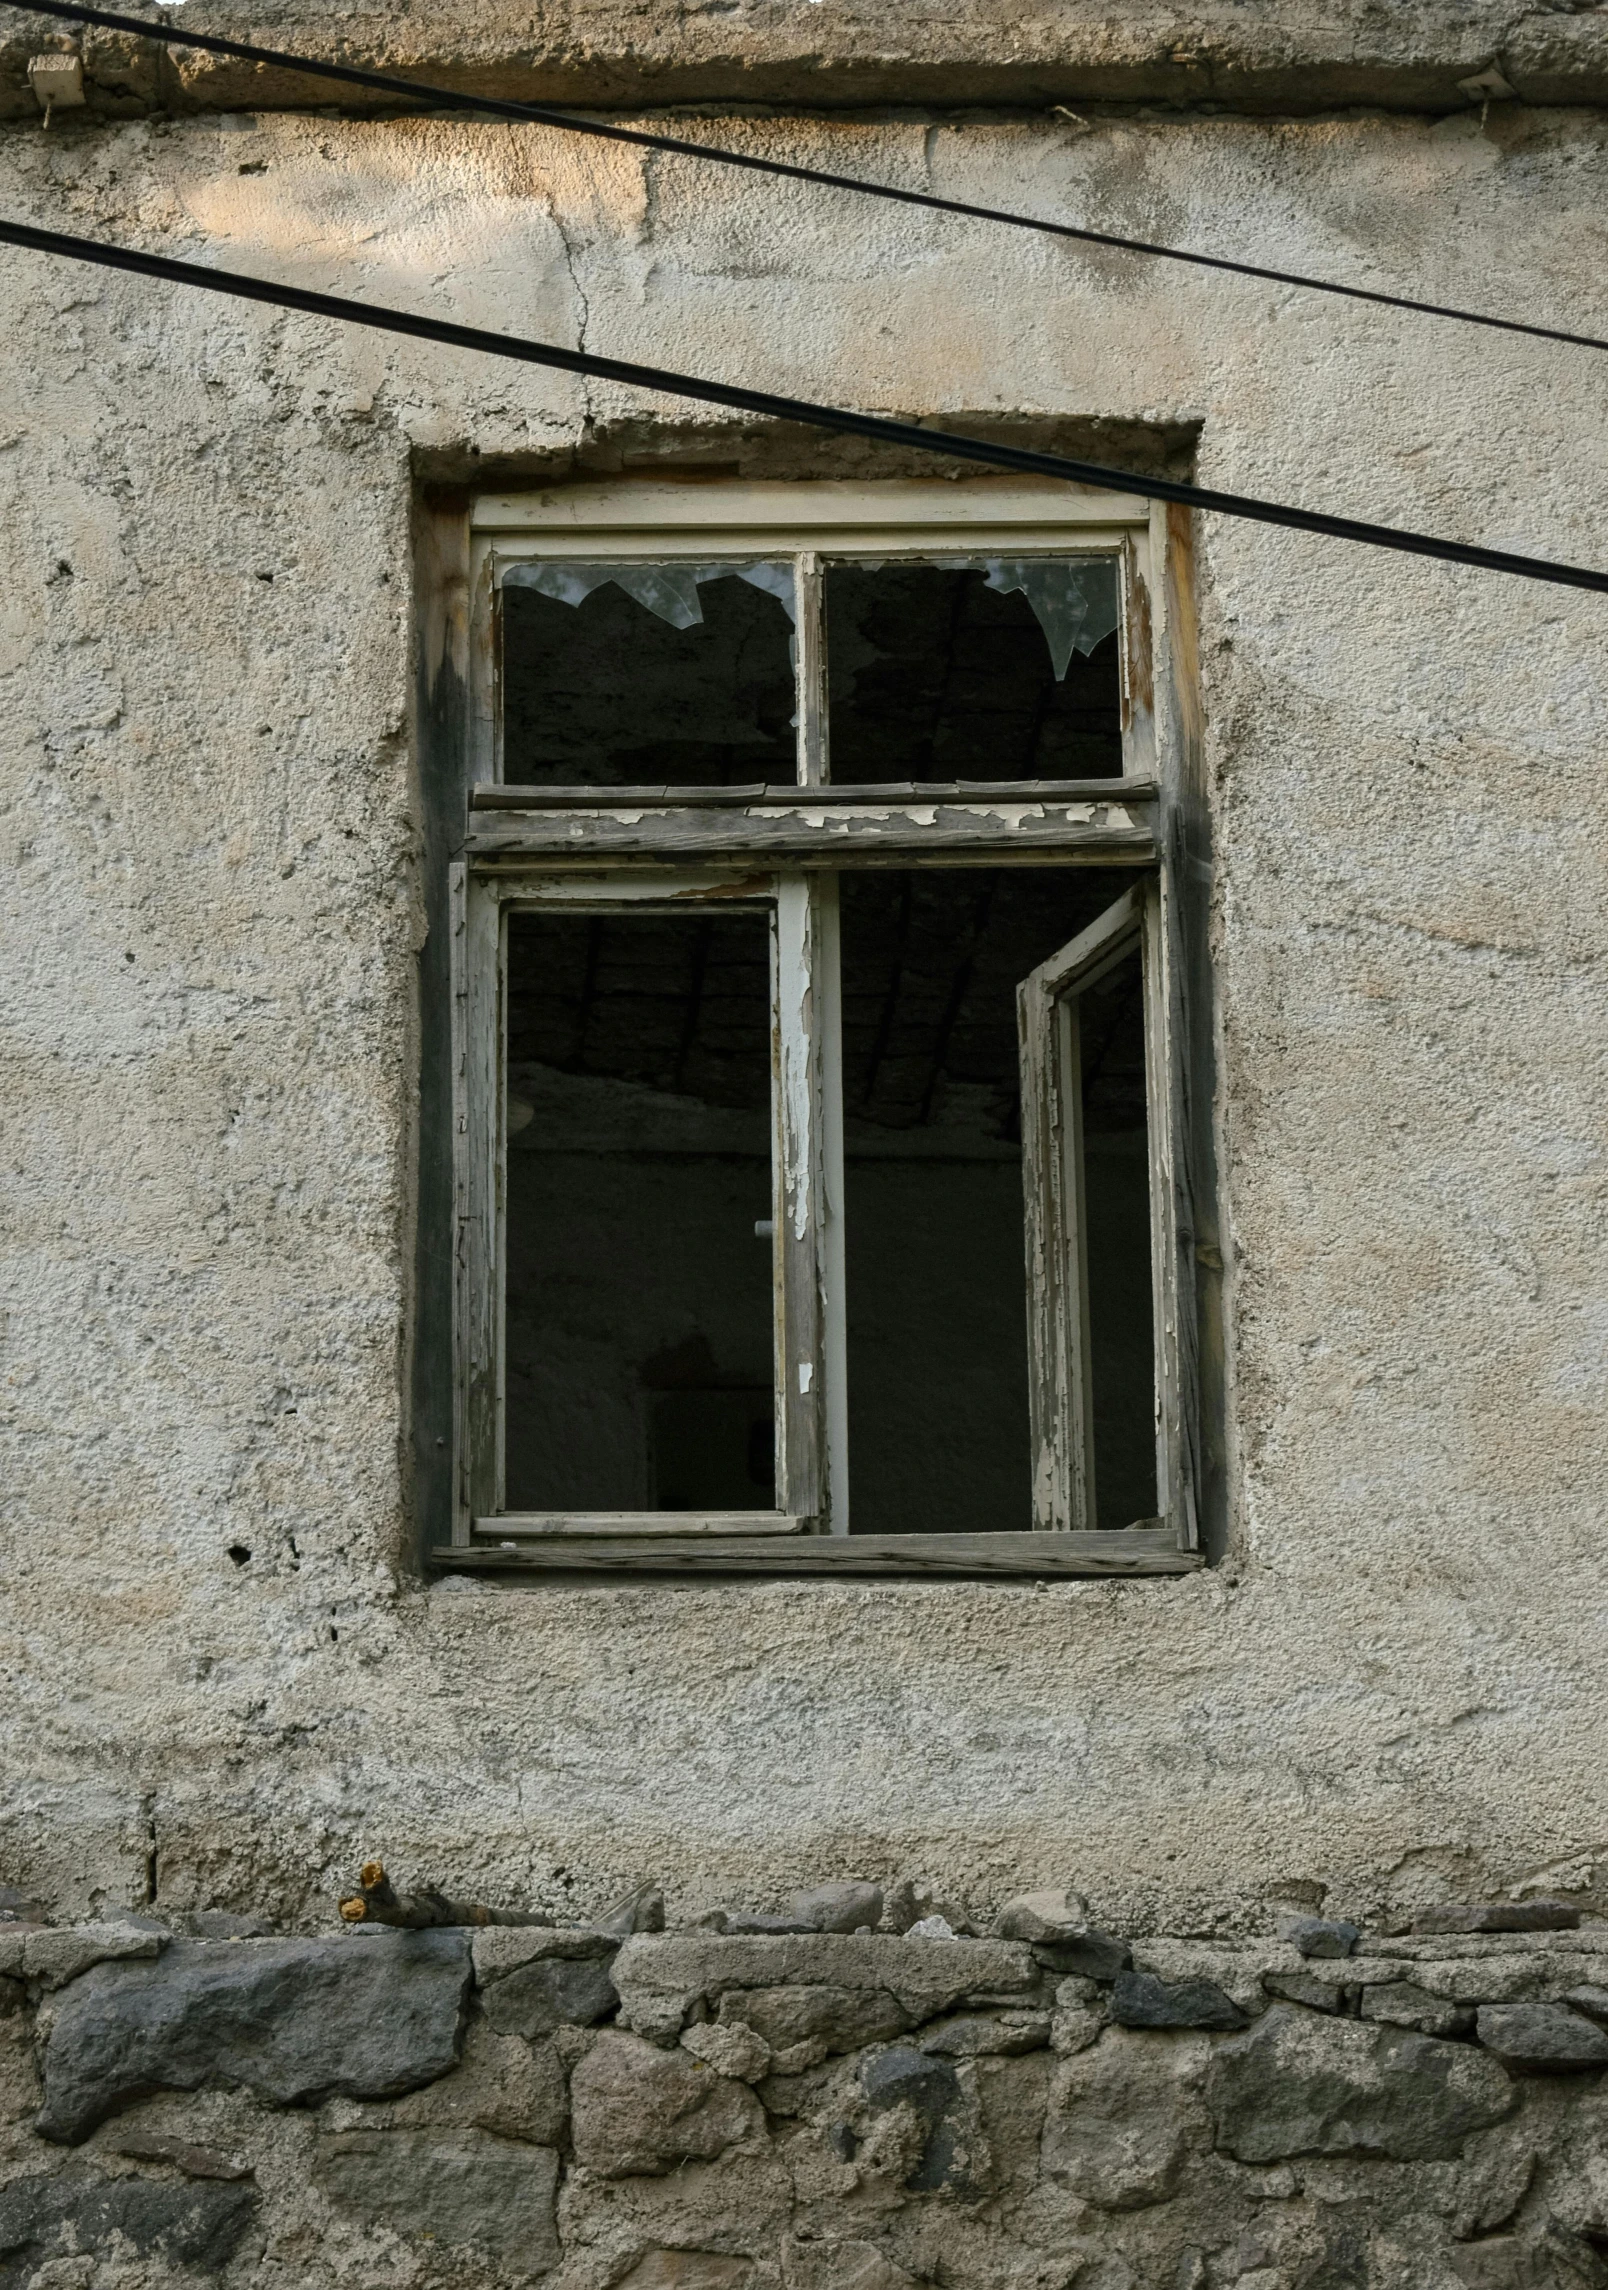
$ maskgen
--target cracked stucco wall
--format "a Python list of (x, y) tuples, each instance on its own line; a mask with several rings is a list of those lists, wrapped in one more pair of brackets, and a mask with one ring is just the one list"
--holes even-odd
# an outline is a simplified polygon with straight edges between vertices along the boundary
[[(262, 0), (245, 20), (223, 0), (190, 0), (183, 29), (246, 39), (270, 49), (367, 64), (459, 91), (532, 101), (598, 105), (728, 102), (843, 107), (885, 103), (1040, 106), (1058, 103), (1204, 105), (1300, 116), (1360, 105), (1433, 113), (1467, 107), (1466, 81), (1496, 68), (1522, 101), (1537, 104), (1601, 103), (1608, 98), (1608, 10), (1585, 0), (1434, 0), (1382, 7), (1377, 0), (1043, 0), (1023, 0), (1004, 18), (990, 0), (950, 0), (942, 7), (911, 8), (900, 0), (836, 0), (826, 16), (790, 0), (706, 0), (674, 10), (644, 8), (641, 0), (542, 0), (515, 12), (495, 0), (428, 0), (403, 8), (378, 0), (332, 13), (315, 0)], [(104, 117), (134, 116), (154, 108), (321, 107), (330, 91), (305, 77), (90, 29), (84, 47), (89, 102)], [(0, 116), (32, 114), (25, 59), (38, 40), (20, 19), (0, 42)]]
[[(1071, 1881), (1104, 1915), (1191, 1929), (1239, 1918), (1273, 1879), (1326, 1883), (1332, 1906), (1374, 1914), (1451, 1888), (1590, 1883), (1608, 1853), (1603, 1756), (1605, 1391), (1603, 600), (1213, 521), (1198, 536), (1212, 783), (1237, 1507), (1229, 1562), (1192, 1581), (1127, 1585), (427, 1589), (401, 1566), (414, 964), (423, 916), (409, 750), (409, 507), (418, 470), (563, 466), (582, 429), (652, 412), (619, 393), (10, 255), (0, 370), (0, 709), (4, 842), (6, 1660), (0, 1666), (0, 1875), (68, 1907), (225, 1903), (314, 1918), (363, 1852), (473, 1894), (592, 1905), (636, 1876), (662, 1876), (679, 1911), (835, 1872), (929, 1871), (980, 1908), (1034, 1881)], [(506, 328), (902, 413), (1200, 424), (1203, 481), (1601, 563), (1601, 376), (1583, 355), (691, 170), (525, 131), (263, 115), (8, 129), (0, 211)], [(721, 134), (818, 161), (1574, 324), (1599, 307), (1608, 128), (1597, 115), (1505, 106), (1442, 120), (720, 120)]]

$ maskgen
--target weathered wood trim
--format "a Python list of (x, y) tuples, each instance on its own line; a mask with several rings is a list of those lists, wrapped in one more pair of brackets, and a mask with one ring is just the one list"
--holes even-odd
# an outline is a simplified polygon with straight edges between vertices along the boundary
[(701, 1514), (648, 1512), (592, 1512), (508, 1513), (474, 1519), (475, 1544), (495, 1547), (508, 1542), (563, 1535), (612, 1536), (731, 1536), (790, 1535), (805, 1532), (814, 1522), (801, 1516), (767, 1512), (728, 1512)]
[(819, 1150), (820, 1161), (823, 1414), (825, 1481), (824, 1521), (829, 1532), (842, 1536), (850, 1532), (849, 1425), (848, 1401), (845, 1134), (842, 1051), (842, 974), (839, 885), (836, 875), (814, 875), (809, 886), (815, 920), (816, 962), (813, 1002), (820, 1047)]
[(489, 543), (476, 535), (471, 542), (469, 573), (468, 748), (472, 775), (479, 783), (493, 782), (502, 769), (501, 644), (501, 618), (494, 551)]
[(420, 912), (424, 928), (417, 960), (412, 1040), (418, 1088), (410, 1110), (413, 1181), (404, 1235), (412, 1270), (405, 1317), (411, 1563), (422, 1563), (427, 1548), (452, 1532), (454, 1469), (453, 1245), (456, 1173), (452, 1101), (452, 931), (449, 890), (449, 861), (461, 838), (465, 789), (473, 775), (468, 763), (469, 561), (468, 494), (427, 488), (416, 500), (414, 526), (413, 788), (421, 839)]
[(1188, 1270), (1193, 1221), (1183, 1172), (1182, 1131), (1184, 1117), (1182, 1017), (1175, 932), (1170, 924), (1167, 891), (1159, 878), (1146, 883), (1143, 898), (1143, 980), (1151, 1245), (1153, 1341), (1156, 1373), (1156, 1471), (1158, 1507), (1175, 1526), (1183, 1548), (1194, 1549), (1198, 1540), (1190, 1426), (1193, 1412), (1193, 1388), (1185, 1372), (1184, 1318), (1192, 1296)]
[(454, 1541), (466, 1545), (474, 1516), (501, 1505), (501, 1319), (502, 1041), (501, 938), (499, 902), (457, 864), (451, 869), (453, 1051), (453, 1123), (456, 1157), (454, 1256)]
[(773, 804), (730, 810), (605, 807), (496, 814), (497, 824), (471, 827), (464, 850), (475, 859), (510, 858), (538, 862), (568, 855), (604, 862), (628, 857), (694, 863), (719, 856), (759, 864), (818, 867), (984, 857), (991, 861), (1021, 852), (1090, 865), (1146, 865), (1155, 859), (1153, 805), (1102, 802), (992, 801), (979, 799), (963, 803)]
[[(885, 541), (904, 528), (919, 542), (936, 527), (952, 549), (956, 535), (1000, 529), (1019, 548), (1026, 530), (1043, 530), (1052, 540), (1073, 530), (1080, 550), (1102, 535), (1119, 541), (1124, 527), (1147, 524), (1148, 501), (1049, 479), (1023, 478), (946, 479), (719, 480), (691, 485), (645, 479), (605, 480), (481, 495), (471, 505), (474, 532), (555, 542), (570, 556), (590, 551), (612, 539), (615, 548), (645, 555), (684, 532), (698, 549), (708, 551), (712, 530), (745, 535), (751, 553), (755, 530), (783, 554), (787, 544), (770, 536), (799, 536), (796, 546), (826, 547), (853, 533)], [(653, 535), (647, 550), (635, 538), (643, 532)]]
[(1192, 567), (1191, 520), (1187, 510), (1156, 506), (1151, 546), (1163, 572), (1157, 595), (1159, 777), (1164, 785), (1159, 939), (1164, 967), (1170, 1167), (1163, 1173), (1171, 1211), (1157, 1232), (1167, 1251), (1174, 1333), (1170, 1440), (1176, 1516), (1185, 1544), (1220, 1556), (1226, 1542), (1228, 1505), (1221, 1209), (1218, 1187), (1215, 1026), (1210, 934), (1213, 836), (1205, 773)]
[(820, 959), (820, 908), (814, 885), (796, 877), (778, 882), (774, 912), (773, 1077), (775, 1201), (775, 1355), (777, 1402), (777, 1494), (781, 1510), (823, 1522), (827, 1508), (825, 1437), (825, 1322), (823, 1280), (823, 1173), (820, 1148), (823, 1044), (816, 994), (816, 974)]
[[(471, 811), (579, 810), (585, 812), (661, 809), (746, 810), (755, 805), (799, 808), (800, 797), (797, 785), (753, 783), (736, 786), (674, 787), (667, 785), (609, 788), (581, 784), (537, 787), (481, 781), (471, 789)], [(1089, 802), (1130, 804), (1153, 799), (1158, 791), (1154, 776), (1068, 780), (928, 783), (912, 782), (833, 786), (810, 781), (809, 809), (837, 804), (881, 808), (889, 804), (916, 805)]]
[(1114, 902), (1082, 933), (1033, 971), (1018, 987), (1030, 1404), (1034, 1521), (1038, 1531), (1092, 1531), (1096, 1513), (1078, 997), (1141, 943), (1146, 894), (1143, 884)]
[[(820, 787), (828, 780), (824, 583), (819, 552), (808, 550), (801, 553), (795, 564), (798, 738), (797, 743), (797, 779), (800, 786)], [(788, 791), (777, 788), (776, 795), (784, 800)]]
[(1152, 601), (1154, 555), (1148, 533), (1134, 531), (1124, 542), (1120, 567), (1122, 614), (1121, 643), (1123, 772), (1125, 778), (1152, 782), (1156, 768), (1157, 745), (1155, 721), (1155, 617)]
[(525, 1542), (516, 1551), (446, 1546), (431, 1553), (436, 1563), (452, 1571), (514, 1575), (536, 1572), (793, 1575), (823, 1577), (886, 1576), (930, 1580), (948, 1578), (1102, 1578), (1179, 1576), (1199, 1569), (1199, 1555), (1182, 1551), (1171, 1528), (1135, 1528), (1104, 1533), (1069, 1534), (877, 1535), (730, 1538), (558, 1536)]

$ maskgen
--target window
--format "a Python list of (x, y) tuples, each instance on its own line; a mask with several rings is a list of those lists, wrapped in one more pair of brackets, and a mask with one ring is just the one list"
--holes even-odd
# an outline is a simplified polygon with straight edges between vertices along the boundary
[(1144, 504), (1032, 484), (574, 485), (474, 506), (470, 803), (451, 877), (455, 1229), (452, 1565), (941, 1573), (1178, 1572), (1198, 1563), (1193, 1181), (1187, 1166), (1187, 1011), (1156, 685), (1156, 543)]

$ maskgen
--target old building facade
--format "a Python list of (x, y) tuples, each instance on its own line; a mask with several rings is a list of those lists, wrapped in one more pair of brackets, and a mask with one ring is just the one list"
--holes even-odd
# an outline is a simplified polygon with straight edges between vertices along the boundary
[[(360, 1863), (577, 1925), (652, 1880), (675, 1928), (831, 1878), (922, 1882), (984, 1934), (1014, 1895), (1068, 1885), (1119, 1940), (1260, 1946), (1254, 1977), (1311, 1978), (1273, 1928), (1296, 1907), (1396, 1934), (1447, 1901), (1608, 1903), (1602, 1489), (1607, 1478), (1602, 598), (881, 446), (7, 250), (0, 439), (5, 504), (7, 1641), (0, 1877), (60, 1924), (224, 1910), (314, 1933)], [(5, 26), (4, 215), (437, 317), (1207, 486), (1601, 566), (1601, 354), (520, 124), (394, 102), (14, 11)], [(1600, 322), (1608, 20), (1599, 10), (1040, 7), (764, 0), (699, 11), (191, 6), (172, 23), (890, 183), (1590, 334)], [(1220, 2045), (1306, 2041), (1224, 2021), (1156, 2040), (1247, 2171), (1287, 2167)], [(888, 1960), (904, 2033), (961, 2009), (1062, 2017), (1024, 1930), (958, 1988)], [(692, 2027), (746, 2026), (728, 1991), (877, 1986), (845, 1968), (646, 1964), (671, 1933), (632, 1974)], [(753, 2074), (716, 2046), (731, 2139), (654, 2146), (593, 2051), (592, 2149), (703, 2168), (756, 2132)], [(1459, 2042), (1466, 2111), (1427, 2148), (1388, 2128), (1368, 2152), (1440, 2169), (1507, 2116), (1492, 2049), (1419, 2016), (1414, 2040)], [(588, 2228), (601, 2290), (649, 2247), (750, 2253), (779, 2232), (754, 2180), (751, 2231)], [(1187, 2283), (1233, 2279), (1204, 2226), (1133, 2247), (1099, 2227), (1079, 2261)], [(1022, 2054), (1125, 2107), (1137, 2023)], [(1108, 2219), (1171, 2197), (1167, 2138), (1110, 2165)], [(1435, 1972), (1449, 2013), (1555, 1998), (1568, 1965), (1485, 1995)], [(1240, 2275), (1360, 2282), (1321, 2235)], [(326, 2174), (385, 2178), (359, 2090)], [(88, 99), (42, 116), (28, 59), (72, 52)], [(888, 2101), (931, 2140), (983, 2101), (919, 2087)], [(943, 2280), (937, 2253), (854, 2230), (875, 2264)], [(813, 2202), (848, 2201), (853, 2156), (825, 2145)], [(630, 2003), (609, 2045), (680, 2044)], [(407, 2137), (469, 2135), (416, 2098)]]

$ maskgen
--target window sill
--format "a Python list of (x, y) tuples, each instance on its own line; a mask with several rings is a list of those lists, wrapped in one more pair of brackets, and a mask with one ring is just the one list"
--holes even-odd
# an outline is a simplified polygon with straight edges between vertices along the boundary
[(1167, 1528), (1136, 1528), (1100, 1533), (988, 1533), (972, 1535), (760, 1536), (544, 1536), (515, 1548), (438, 1546), (430, 1552), (431, 1564), (448, 1571), (483, 1574), (544, 1572), (640, 1574), (943, 1578), (1092, 1578), (1174, 1576), (1195, 1572), (1204, 1564), (1199, 1553), (1179, 1549), (1176, 1533)]

